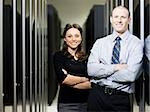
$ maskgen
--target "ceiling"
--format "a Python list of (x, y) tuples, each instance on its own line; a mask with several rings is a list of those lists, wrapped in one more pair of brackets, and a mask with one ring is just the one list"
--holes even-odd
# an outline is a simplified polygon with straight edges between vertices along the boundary
[(85, 22), (89, 13), (91, 8), (92, 8), (93, 5), (104, 4), (105, 4), (106, 0), (47, 0), (48, 5), (49, 4), (52, 4), (56, 9), (58, 13), (58, 15), (61, 21), (61, 26), (64, 27), (66, 23), (77, 23), (81, 25), (82, 27)]

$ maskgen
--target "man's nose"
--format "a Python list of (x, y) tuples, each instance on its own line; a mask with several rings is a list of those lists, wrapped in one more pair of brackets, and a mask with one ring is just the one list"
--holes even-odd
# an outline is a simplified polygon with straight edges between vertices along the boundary
[(121, 17), (118, 17), (118, 21), (121, 22), (122, 21)]

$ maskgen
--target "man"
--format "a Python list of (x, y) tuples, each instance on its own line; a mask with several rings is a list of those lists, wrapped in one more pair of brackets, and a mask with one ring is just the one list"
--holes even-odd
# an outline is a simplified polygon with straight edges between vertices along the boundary
[(145, 40), (145, 54), (149, 61), (150, 61), (150, 34)]
[(143, 46), (142, 41), (138, 38), (130, 33), (128, 29), (128, 26), (130, 22), (130, 15), (128, 9), (122, 6), (118, 6), (112, 10), (112, 15), (110, 18), (110, 20), (114, 30), (112, 34), (105, 37), (97, 40), (94, 44), (89, 57), (88, 62), (88, 73), (92, 78), (91, 80), (92, 84), (92, 88), (89, 95), (88, 104), (88, 111), (91, 112), (130, 112), (131, 110), (131, 106), (130, 102), (129, 95), (134, 92), (134, 83), (135, 79), (136, 79), (141, 67), (143, 54)]

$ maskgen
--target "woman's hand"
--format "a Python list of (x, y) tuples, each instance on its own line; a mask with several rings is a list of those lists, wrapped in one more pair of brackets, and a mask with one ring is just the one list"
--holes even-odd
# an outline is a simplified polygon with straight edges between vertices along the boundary
[(86, 81), (81, 83), (80, 83), (73, 86), (71, 87), (78, 89), (90, 89), (91, 87), (91, 82), (90, 81)]
[(61, 70), (64, 72), (65, 76), (66, 75), (68, 74), (66, 70), (64, 69)]
[(71, 86), (81, 83), (88, 81), (89, 81), (89, 79), (85, 77), (76, 76), (69, 74), (68, 73), (65, 69), (62, 69), (63, 72), (66, 76), (67, 74), (67, 76), (62, 83), (62, 84), (66, 84)]

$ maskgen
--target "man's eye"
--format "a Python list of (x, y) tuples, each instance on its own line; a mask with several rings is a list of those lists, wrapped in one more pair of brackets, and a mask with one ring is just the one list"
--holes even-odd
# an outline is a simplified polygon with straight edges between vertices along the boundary
[(114, 18), (118, 18), (118, 16), (114, 16)]
[(126, 19), (128, 17), (122, 16), (123, 19)]

